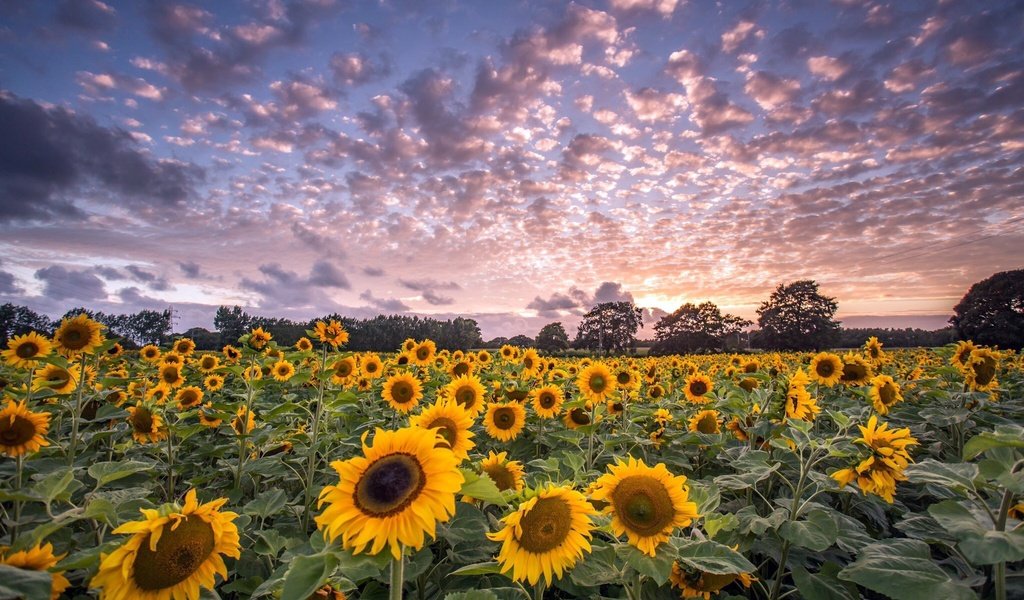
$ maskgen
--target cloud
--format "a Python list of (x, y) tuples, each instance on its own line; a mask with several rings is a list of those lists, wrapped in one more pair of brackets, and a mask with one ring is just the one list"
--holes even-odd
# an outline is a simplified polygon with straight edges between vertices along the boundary
[(107, 295), (104, 282), (97, 275), (86, 270), (70, 270), (58, 265), (54, 265), (36, 271), (34, 277), (44, 284), (42, 294), (50, 300), (78, 300), (86, 302), (105, 299)]
[(124, 268), (135, 281), (146, 284), (151, 289), (157, 291), (165, 291), (172, 288), (167, 279), (149, 272), (136, 265), (130, 265)]
[(372, 277), (380, 277), (386, 274), (385, 273), (384, 269), (377, 267), (372, 267), (368, 266), (363, 268), (362, 271), (365, 275)]
[(318, 287), (348, 289), (352, 288), (345, 274), (339, 270), (336, 266), (326, 260), (321, 260), (314, 263), (308, 282), (311, 285)]
[(395, 298), (376, 298), (369, 289), (360, 294), (359, 298), (365, 301), (377, 309), (390, 313), (399, 313), (408, 311), (410, 307), (400, 300)]
[(277, 263), (262, 264), (258, 269), (263, 276), (263, 280), (254, 280), (244, 276), (239, 283), (240, 288), (255, 292), (260, 295), (259, 306), (268, 308), (276, 306), (290, 309), (314, 307), (333, 307), (337, 304), (325, 294), (326, 289), (347, 289), (351, 287), (347, 277), (330, 262), (321, 259), (313, 263), (308, 276), (302, 276), (295, 272), (287, 270)]
[(89, 189), (89, 185), (99, 185), (104, 191), (96, 197), (112, 204), (120, 199), (139, 209), (180, 206), (195, 193), (194, 184), (205, 176), (204, 170), (190, 163), (155, 159), (137, 148), (133, 139), (126, 131), (99, 126), (92, 118), (79, 115), (62, 108), (47, 108), (33, 101), (0, 92), (0, 130), (20, 143), (0, 145), (0, 222), (16, 219), (33, 220), (50, 220), (56, 218), (81, 218), (85, 212), (67, 196)]
[(443, 282), (430, 279), (421, 279), (417, 280), (403, 279), (399, 279), (400, 284), (408, 289), (420, 292), (423, 299), (430, 304), (437, 306), (454, 304), (455, 300), (452, 297), (439, 294), (436, 290), (460, 290), (461, 286), (457, 283), (451, 281)]
[(201, 268), (198, 263), (191, 261), (178, 262), (179, 268), (186, 277), (190, 279), (198, 279), (202, 277)]
[(0, 294), (5, 295), (17, 295), (23, 293), (23, 291), (21, 287), (17, 285), (14, 275), (5, 271), (0, 271)]
[(67, 28), (87, 32), (102, 32), (112, 29), (117, 23), (117, 11), (109, 5), (98, 0), (62, 0), (57, 6), (55, 17), (57, 24)]
[(525, 308), (535, 310), (539, 315), (552, 318), (561, 316), (566, 313), (574, 315), (581, 315), (598, 304), (609, 302), (633, 302), (632, 294), (624, 290), (621, 283), (605, 281), (601, 283), (593, 294), (589, 294), (573, 285), (566, 293), (556, 292), (546, 299), (539, 296), (535, 297)]
[(335, 82), (346, 87), (354, 87), (363, 85), (386, 78), (391, 73), (392, 67), (389, 59), (383, 55), (377, 59), (372, 58), (361, 52), (354, 52), (350, 53), (336, 53), (332, 55), (329, 64)]

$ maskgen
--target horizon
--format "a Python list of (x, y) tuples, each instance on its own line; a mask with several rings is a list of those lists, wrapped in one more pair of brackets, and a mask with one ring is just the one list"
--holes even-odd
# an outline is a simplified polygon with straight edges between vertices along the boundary
[(181, 323), (209, 328), (218, 305), (239, 305), (252, 314), (304, 320), (335, 312), (361, 319), (387, 313), (477, 320), (486, 339), (535, 334), (544, 324), (561, 320), (570, 332), (590, 305), (626, 299), (645, 309), (646, 327), (686, 302), (714, 301), (722, 310), (748, 319), (779, 283), (811, 278), (839, 302), (838, 320), (863, 326), (942, 328), (972, 283), (1021, 266), (1024, 230), (1021, 178), (1024, 160), (1024, 15), (1015, 2), (753, 2), (723, 6), (675, 0), (422, 4), (397, 0), (347, 5), (331, 0), (259, 0), (217, 3), (66, 1), (0, 5), (0, 121), (11, 140), (0, 153), (0, 299), (56, 317), (74, 305), (116, 314), (174, 306)]

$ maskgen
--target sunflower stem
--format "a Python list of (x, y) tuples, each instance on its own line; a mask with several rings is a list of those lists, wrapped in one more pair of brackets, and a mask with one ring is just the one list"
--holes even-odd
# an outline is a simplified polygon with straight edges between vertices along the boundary
[[(1007, 596), (1006, 583), (1006, 561), (997, 563), (994, 567), (993, 573), (995, 592), (995, 600), (1006, 600)], [(1013, 492), (1007, 489), (1004, 493), (999, 511), (998, 520), (996, 523), (996, 531), (1005, 531), (1009, 510), (1013, 501)]]
[(597, 424), (596, 420), (597, 402), (592, 402), (590, 425), (591, 428), (589, 436), (587, 458), (587, 470), (589, 471), (593, 468), (595, 459), (593, 451), (594, 440)]
[(543, 600), (545, 589), (546, 589), (545, 580), (541, 577), (534, 586), (533, 600)]
[(164, 410), (164, 415), (167, 428), (167, 476), (168, 480), (167, 487), (167, 503), (173, 502), (175, 485), (174, 478), (174, 465), (173, 428), (168, 418), (168, 411)]
[(542, 440), (544, 429), (545, 419), (542, 417), (539, 422), (538, 432), (536, 439), (536, 454), (539, 458), (542, 454), (542, 450), (543, 444)]
[(403, 596), (404, 576), (404, 548), (400, 548), (400, 556), (396, 559), (393, 558), (391, 565), (389, 593), (389, 600), (402, 600)]
[(79, 428), (79, 419), (82, 408), (82, 401), (84, 393), (85, 375), (85, 366), (86, 355), (83, 353), (80, 358), (80, 374), (73, 409), (71, 422), (72, 428), (68, 453), (68, 464), (73, 467), (75, 459), (77, 447)]
[[(241, 476), (245, 460), (245, 450), (246, 440), (249, 433), (248, 423), (251, 412), (251, 406), (254, 394), (254, 389), (252, 381), (246, 379), (246, 393), (245, 410), (244, 414), (238, 417), (239, 421), (239, 426), (242, 432), (238, 434), (238, 459), (235, 472), (234, 483), (234, 489), (238, 491), (241, 487)], [(256, 358), (253, 356), (250, 366), (258, 368)]]
[[(13, 546), (18, 536), (22, 505), (21, 501), (17, 499), (14, 502), (14, 518), (11, 530), (11, 545)], [(15, 490), (20, 493), (22, 485), (23, 463), (24, 459), (22, 454), (16, 455), (16, 467)]]
[(304, 499), (303, 531), (308, 531), (314, 472), (316, 467), (318, 446), (318, 438), (322, 413), (326, 378), (326, 366), (327, 348), (326, 343), (322, 349), (322, 371), (319, 380), (317, 399), (313, 417), (312, 428), (309, 452), (307, 458)]

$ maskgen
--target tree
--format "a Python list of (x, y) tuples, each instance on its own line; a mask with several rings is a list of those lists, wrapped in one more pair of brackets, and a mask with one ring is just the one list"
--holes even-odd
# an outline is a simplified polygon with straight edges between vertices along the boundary
[(172, 326), (172, 314), (170, 308), (162, 311), (143, 310), (128, 316), (122, 330), (124, 336), (140, 344), (161, 344), (170, 338)]
[(230, 308), (226, 306), (220, 306), (217, 311), (214, 318), (214, 327), (220, 333), (220, 345), (234, 344), (237, 343), (239, 338), (252, 329), (251, 328), (253, 318), (243, 311), (242, 308), (236, 305)]
[(573, 344), (575, 348), (598, 349), (607, 352), (623, 352), (636, 348), (636, 334), (642, 325), (642, 311), (630, 301), (601, 303), (591, 309), (583, 318)]
[(679, 354), (704, 350), (720, 350), (724, 348), (728, 338), (742, 331), (744, 327), (752, 325), (751, 321), (729, 314), (723, 315), (718, 306), (711, 302), (705, 302), (698, 305), (686, 303), (670, 314), (662, 318), (655, 326), (656, 336), (654, 345), (650, 349), (650, 354)]
[(955, 315), (949, 320), (962, 339), (969, 339), (981, 344), (1018, 349), (1024, 348), (1024, 269), (997, 273), (990, 277), (973, 285), (962, 299), (954, 308)]
[(515, 346), (522, 348), (534, 347), (534, 339), (522, 334), (518, 334), (509, 339), (507, 343), (510, 345)]
[(17, 335), (24, 335), (32, 331), (48, 335), (53, 331), (55, 325), (47, 316), (39, 314), (26, 307), (8, 303), (0, 305), (0, 339), (5, 340)]
[(542, 328), (536, 337), (536, 348), (541, 351), (550, 352), (562, 351), (568, 349), (570, 344), (567, 334), (561, 322), (554, 322), (546, 325)]
[(767, 300), (757, 309), (759, 330), (754, 339), (759, 346), (769, 349), (801, 350), (820, 349), (833, 346), (838, 339), (840, 323), (833, 319), (838, 306), (834, 298), (827, 297), (819, 293), (817, 283), (812, 280), (801, 280), (788, 285), (780, 284)]

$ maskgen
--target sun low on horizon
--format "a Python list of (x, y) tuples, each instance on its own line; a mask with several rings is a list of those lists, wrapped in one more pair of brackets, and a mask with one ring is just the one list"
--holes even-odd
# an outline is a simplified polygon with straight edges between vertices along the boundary
[(1024, 232), (1024, 13), (1017, 2), (885, 2), (866, 0), (713, 3), (678, 0), (470, 2), (271, 0), (217, 3), (64, 1), (0, 5), (0, 265), (0, 299), (56, 316), (77, 305), (116, 314), (174, 306), (180, 329), (210, 326), (219, 305), (238, 305), (255, 314), (304, 320), (331, 313), (360, 318), (392, 313), (477, 319), (485, 338), (535, 333), (547, 322), (575, 323), (595, 303), (630, 299), (654, 318), (689, 302), (711, 301), (747, 319), (779, 284), (810, 278), (839, 303), (838, 318), (851, 326), (941, 328), (972, 283), (1021, 266)]

